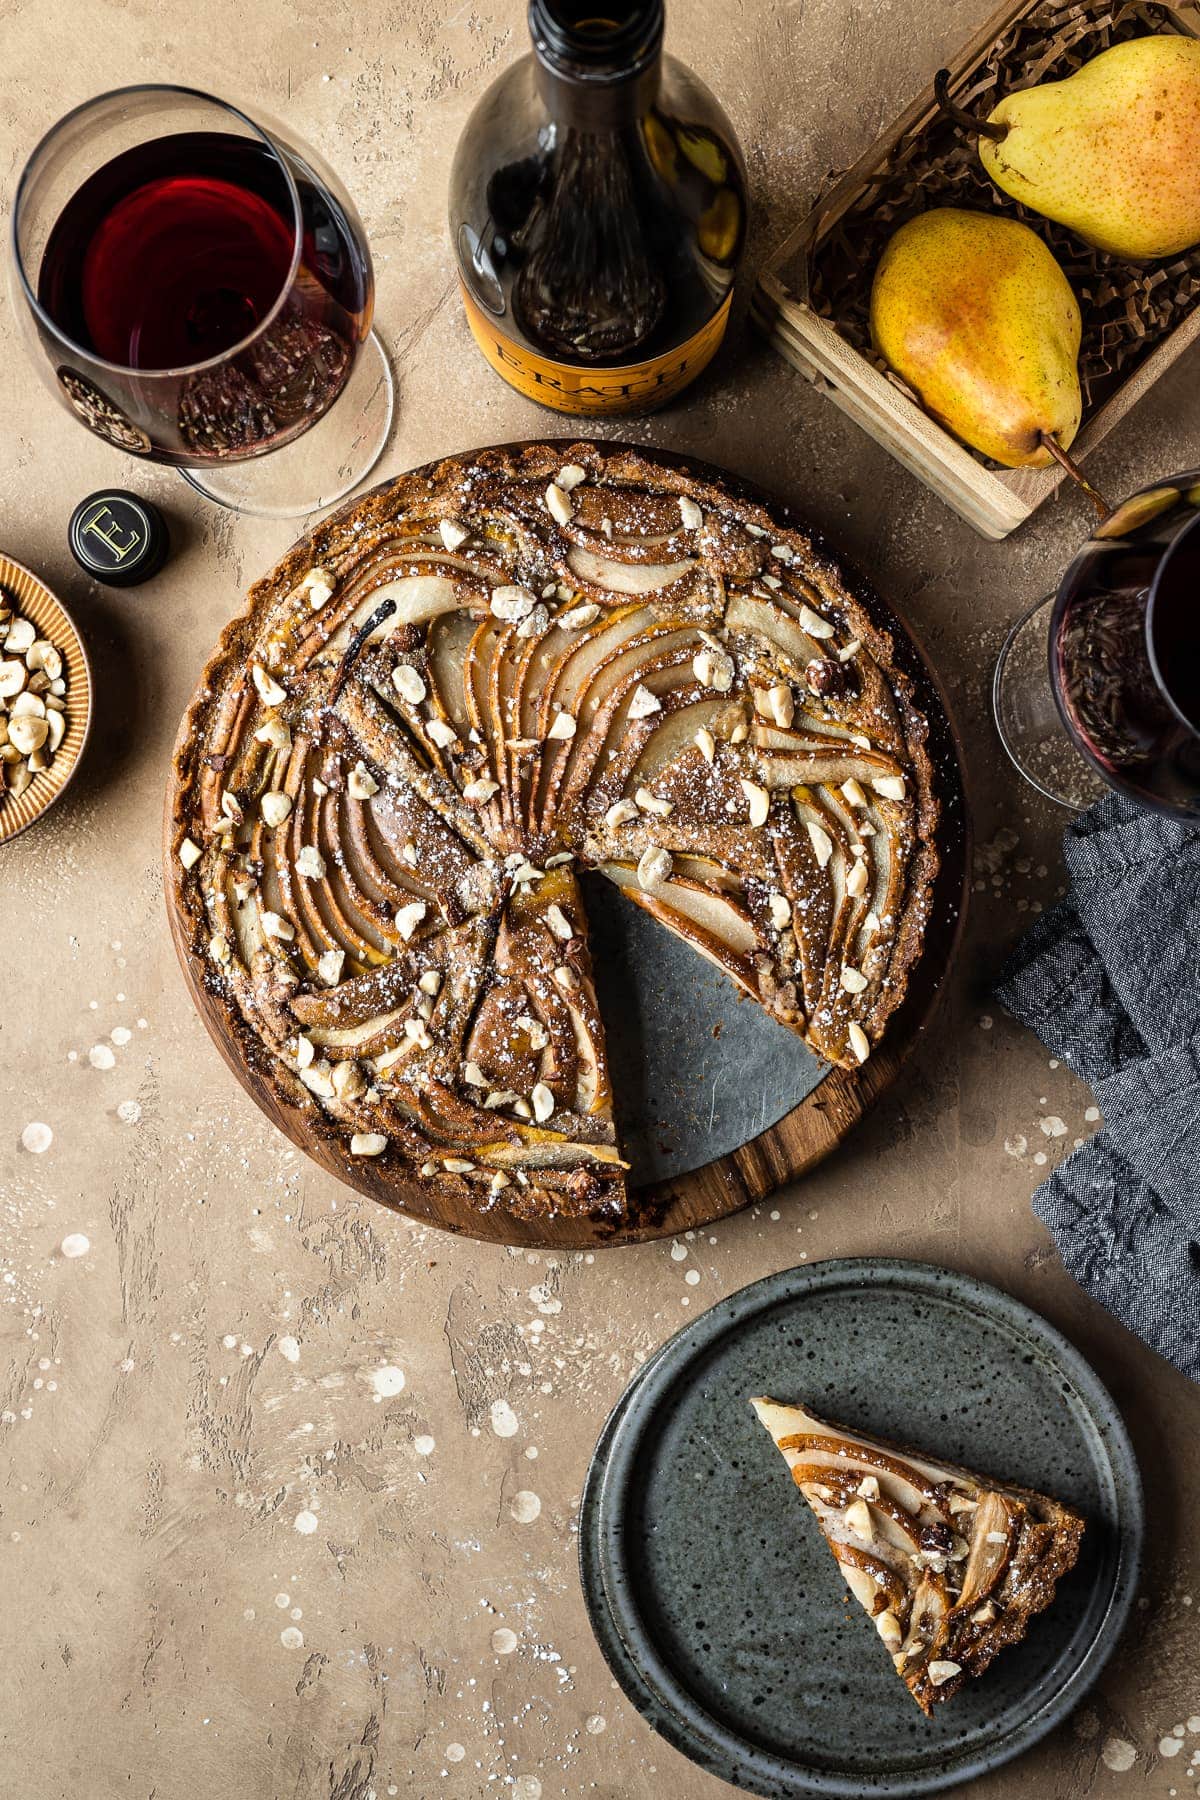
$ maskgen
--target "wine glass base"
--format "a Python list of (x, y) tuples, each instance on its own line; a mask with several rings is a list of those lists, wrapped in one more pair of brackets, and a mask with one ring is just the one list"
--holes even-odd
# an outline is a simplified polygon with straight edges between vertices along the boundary
[(282, 518), (304, 516), (328, 508), (357, 488), (371, 474), (387, 444), (394, 415), (394, 385), (389, 361), (377, 334), (373, 330), (362, 348), (341, 394), (329, 410), (296, 440), (280, 449), (238, 462), (179, 471), (188, 484), (209, 499), (232, 510), (255, 516)]
[(1011, 628), (998, 660), (993, 683), (993, 708), (998, 732), (1009, 758), (1023, 777), (1046, 798), (1071, 811), (1083, 810), (1109, 790), (1099, 774), (1073, 745), (1062, 724), (1052, 686), (1048, 663), (1048, 637), (1054, 594), (1035, 603)]

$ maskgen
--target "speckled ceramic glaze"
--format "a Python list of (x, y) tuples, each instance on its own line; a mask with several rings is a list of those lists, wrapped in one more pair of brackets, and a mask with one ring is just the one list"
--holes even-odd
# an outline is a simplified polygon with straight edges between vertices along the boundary
[(732, 1151), (789, 1113), (825, 1078), (830, 1066), (761, 1008), (750, 1004), (724, 973), (598, 878), (585, 887), (594, 957), (604, 972), (603, 1005), (610, 1066), (622, 1070), (616, 1101), (622, 1148), (636, 1184), (675, 1178)]
[[(1133, 1597), (1142, 1537), (1141, 1484), (1127, 1433), (1107, 1392), (1077, 1352), (1036, 1314), (994, 1288), (950, 1271), (900, 1261), (852, 1260), (806, 1266), (761, 1280), (720, 1303), (663, 1346), (626, 1392), (600, 1436), (581, 1509), (581, 1572), (594, 1630), (616, 1678), (649, 1723), (698, 1764), (749, 1791), (766, 1796), (910, 1796), (961, 1783), (1017, 1755), (1075, 1707), (1115, 1646)], [(1039, 1489), (1078, 1506), (1089, 1519), (1080, 1560), (1026, 1637), (927, 1723), (897, 1678), (867, 1616), (848, 1594), (827, 1545), (747, 1398), (764, 1392), (865, 1430)]]

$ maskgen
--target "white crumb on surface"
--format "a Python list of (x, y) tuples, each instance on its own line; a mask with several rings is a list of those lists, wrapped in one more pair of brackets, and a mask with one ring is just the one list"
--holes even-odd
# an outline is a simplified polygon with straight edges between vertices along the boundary
[(391, 1364), (386, 1364), (376, 1368), (372, 1373), (370, 1379), (376, 1398), (381, 1399), (393, 1397), (401, 1392), (406, 1384), (406, 1377), (400, 1368)]
[(505, 1438), (515, 1436), (519, 1428), (519, 1421), (509, 1402), (504, 1399), (496, 1399), (490, 1407), (490, 1422), (493, 1433), (498, 1437)]
[(1114, 1772), (1122, 1773), (1132, 1768), (1137, 1758), (1137, 1751), (1134, 1745), (1124, 1739), (1111, 1735), (1105, 1741), (1101, 1750), (1101, 1758), (1107, 1768)]

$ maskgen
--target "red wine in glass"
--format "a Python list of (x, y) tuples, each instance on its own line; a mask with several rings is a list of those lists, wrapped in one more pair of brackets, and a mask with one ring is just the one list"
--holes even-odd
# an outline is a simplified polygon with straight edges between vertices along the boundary
[(126, 452), (177, 465), (208, 496), (244, 510), (288, 516), (331, 503), (361, 481), (384, 447), (392, 415), (392, 384), (386, 361), (370, 329), (375, 289), (364, 229), (337, 178), (314, 153), (214, 96), (153, 83), (104, 94), (69, 113), (36, 147), (20, 177), (13, 211), (12, 272), (21, 317), (61, 400), (93, 431)]
[(1200, 474), (1199, 470), (1158, 485), (1128, 499), (1102, 523), (1067, 571), (1055, 600), (1050, 627), (1050, 677), (1062, 720), (1072, 741), (1107, 782), (1145, 805), (1180, 816), (1200, 818)]
[(162, 371), (211, 359), (233, 348), (267, 317), (288, 283), (293, 247), (292, 230), (271, 189), (277, 185), (263, 151), (249, 140), (214, 134), (189, 134), (143, 144), (106, 164), (69, 199), (50, 235), (40, 268), (38, 298), (53, 320), (76, 341), (108, 361), (139, 370)]
[(310, 179), (298, 158), (290, 158), (302, 220), (298, 267), (291, 195), (275, 154), (247, 137), (218, 132), (175, 133), (128, 149), (95, 172), (68, 201), (48, 237), (38, 277), (38, 300), (47, 314), (73, 342), (131, 373), (107, 398), (118, 406), (145, 391), (136, 374), (187, 369), (173, 395), (165, 388), (149, 435), (157, 452), (181, 453), (189, 460), (266, 450), (331, 404), (346, 378), (371, 300), (370, 268), (337, 205)]

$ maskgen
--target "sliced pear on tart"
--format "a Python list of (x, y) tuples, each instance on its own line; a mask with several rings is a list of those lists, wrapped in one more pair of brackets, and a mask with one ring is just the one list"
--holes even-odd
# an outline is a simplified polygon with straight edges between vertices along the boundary
[[(396, 480), (323, 522), (255, 590), (206, 671), (179, 742), (173, 828), (175, 904), (243, 1056), (352, 1157), (370, 1156), (378, 1183), (433, 1180), (528, 1217), (569, 1209), (620, 1223), (627, 1204), (578, 868), (598, 870), (826, 1058), (851, 1070), (866, 1060), (901, 1000), (920, 945), (938, 858), (927, 732), (884, 632), (807, 537), (722, 489), (635, 453), (578, 443), (481, 452)], [(572, 500), (566, 520), (547, 492), (562, 475)]]
[(1074, 1566), (1086, 1523), (1076, 1511), (1050, 1497), (861, 1435), (800, 1408), (757, 1397), (751, 1403), (787, 1462), (793, 1478), (813, 1512), (847, 1584), (873, 1622), (897, 1672), (926, 1716), (985, 1669), (1000, 1650), (1023, 1639), (1034, 1617), (1053, 1602), (1057, 1581)]

